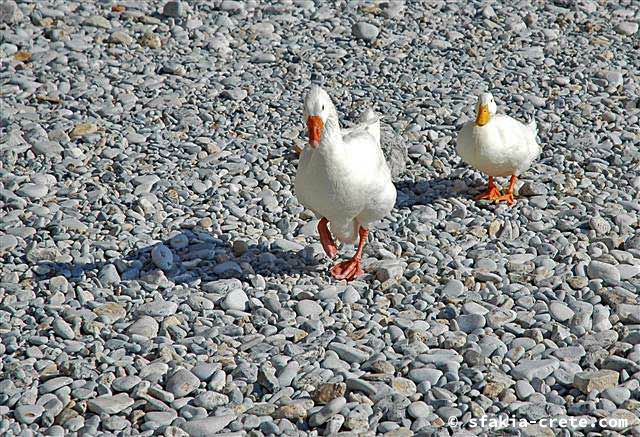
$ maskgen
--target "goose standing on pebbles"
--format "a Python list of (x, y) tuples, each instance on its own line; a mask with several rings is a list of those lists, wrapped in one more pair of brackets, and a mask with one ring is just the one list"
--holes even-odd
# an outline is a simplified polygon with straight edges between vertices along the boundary
[(349, 129), (340, 129), (337, 112), (329, 96), (321, 87), (313, 85), (306, 97), (304, 103), (304, 116), (308, 131), (309, 143), (300, 156), (295, 183), (296, 194), (301, 204), (314, 212), (319, 219), (318, 228), (321, 243), (327, 256), (333, 259), (337, 254), (337, 247), (333, 237), (344, 243), (351, 244), (358, 242), (357, 251), (351, 259), (334, 265), (330, 270), (334, 278), (352, 280), (364, 274), (361, 264), (362, 253), (371, 225), (389, 214), (395, 204), (396, 194), (390, 171), (380, 146), (380, 122), (372, 110), (365, 111), (359, 124)]
[[(542, 149), (537, 143), (536, 139), (537, 131), (535, 120), (526, 125), (506, 115), (496, 113), (497, 107), (493, 96), (489, 93), (484, 93), (479, 96), (475, 121), (467, 122), (458, 133), (456, 151), (463, 161), (489, 176), (488, 189), (475, 199), (486, 199), (497, 202), (506, 201), (510, 206), (515, 202), (513, 190), (518, 176), (529, 168), (533, 162), (540, 154)], [(506, 193), (502, 195), (494, 182), (494, 177), (511, 176), (509, 187)]]

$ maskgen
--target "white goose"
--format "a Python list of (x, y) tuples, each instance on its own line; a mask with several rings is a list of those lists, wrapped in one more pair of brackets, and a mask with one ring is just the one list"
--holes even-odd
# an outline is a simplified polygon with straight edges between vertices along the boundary
[(341, 130), (336, 109), (327, 93), (318, 86), (313, 85), (306, 97), (304, 103), (304, 115), (308, 130), (309, 146), (304, 148), (300, 157), (295, 182), (296, 194), (300, 203), (314, 212), (319, 219), (318, 229), (321, 242), (327, 256), (334, 258), (338, 252), (332, 234), (343, 243), (352, 244), (358, 241), (358, 247), (353, 257), (332, 267), (331, 272), (335, 278), (351, 280), (364, 274), (361, 265), (361, 256), (370, 226), (388, 214), (395, 204), (396, 192), (387, 163), (380, 146), (380, 122), (371, 109), (363, 114), (358, 125), (349, 129)]
[[(536, 141), (537, 130), (535, 120), (526, 125), (506, 115), (496, 113), (497, 107), (493, 96), (489, 93), (482, 93), (478, 99), (476, 120), (465, 124), (458, 134), (457, 139), (456, 151), (463, 161), (484, 173), (489, 174), (488, 189), (477, 197), (477, 199), (488, 199), (496, 202), (505, 201), (510, 205), (514, 204), (513, 190), (518, 176), (528, 169), (541, 152), (541, 148)], [(503, 196), (495, 184), (493, 177), (511, 176), (508, 191)]]

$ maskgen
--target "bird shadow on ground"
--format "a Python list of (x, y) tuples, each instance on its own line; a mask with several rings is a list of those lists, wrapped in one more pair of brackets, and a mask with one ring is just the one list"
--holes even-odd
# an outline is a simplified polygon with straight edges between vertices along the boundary
[[(63, 275), (70, 281), (96, 280), (103, 286), (112, 285), (121, 281), (137, 280), (161, 287), (182, 284), (188, 284), (234, 278), (249, 281), (257, 275), (263, 276), (266, 280), (278, 277), (301, 275), (310, 271), (320, 271), (323, 267), (318, 257), (309, 247), (295, 246), (287, 250), (279, 247), (276, 241), (256, 244), (246, 243), (235, 244), (217, 237), (203, 230), (182, 229), (179, 234), (161, 242), (157, 242), (141, 248), (131, 250), (122, 256), (99, 262), (86, 262), (58, 263), (50, 261), (38, 261), (38, 273), (41, 278)], [(165, 245), (172, 254), (172, 262), (160, 269), (153, 260), (152, 255), (153, 248), (161, 244)]]
[(397, 190), (396, 208), (404, 208), (421, 205), (429, 205), (440, 199), (456, 198), (465, 199), (472, 199), (484, 188), (478, 183), (467, 178), (463, 179), (457, 176), (446, 176), (448, 177), (420, 180), (405, 179), (394, 183)]

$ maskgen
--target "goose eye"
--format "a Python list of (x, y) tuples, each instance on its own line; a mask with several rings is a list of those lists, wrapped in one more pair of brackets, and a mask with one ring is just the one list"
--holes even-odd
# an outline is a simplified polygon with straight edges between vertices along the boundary
[(326, 110), (325, 109), (325, 107), (323, 104), (322, 106), (322, 111)]

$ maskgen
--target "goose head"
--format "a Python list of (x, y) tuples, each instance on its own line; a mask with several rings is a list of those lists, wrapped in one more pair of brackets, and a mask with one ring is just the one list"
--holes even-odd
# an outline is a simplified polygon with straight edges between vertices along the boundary
[(328, 120), (331, 116), (337, 118), (337, 114), (334, 106), (328, 94), (320, 86), (313, 85), (307, 94), (304, 101), (304, 116), (308, 131), (309, 144), (312, 148), (316, 148), (320, 143), (324, 131)]
[(492, 94), (487, 92), (488, 93), (483, 93), (478, 97), (478, 101), (476, 109), (476, 126), (484, 126), (490, 121), (491, 117), (495, 115), (497, 110), (497, 106), (493, 97)]

